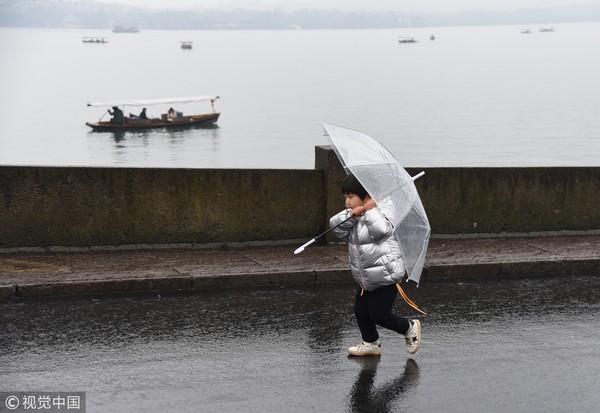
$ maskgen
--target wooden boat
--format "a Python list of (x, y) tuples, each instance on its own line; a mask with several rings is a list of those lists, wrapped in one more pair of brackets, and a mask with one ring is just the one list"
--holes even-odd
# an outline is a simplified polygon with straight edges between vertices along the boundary
[[(155, 105), (168, 105), (206, 101), (210, 101), (213, 112), (198, 114), (186, 115), (181, 112), (176, 112), (176, 116), (170, 118), (165, 112), (159, 117), (152, 117), (145, 119), (141, 119), (134, 115), (123, 116), (122, 122), (114, 118), (105, 122), (101, 119), (96, 123), (86, 122), (86, 125), (90, 127), (95, 131), (117, 131), (140, 130), (163, 128), (175, 129), (178, 128), (186, 128), (200, 126), (207, 126), (216, 123), (220, 115), (214, 108), (214, 103), (220, 96), (197, 96), (195, 97), (189, 97), (162, 99), (130, 100), (95, 102), (88, 102), (87, 106), (95, 107), (118, 108), (125, 114), (125, 106), (132, 106), (143, 107)], [(108, 109), (103, 116), (108, 113)]]
[(184, 49), (192, 49), (192, 41), (181, 41), (181, 48)]

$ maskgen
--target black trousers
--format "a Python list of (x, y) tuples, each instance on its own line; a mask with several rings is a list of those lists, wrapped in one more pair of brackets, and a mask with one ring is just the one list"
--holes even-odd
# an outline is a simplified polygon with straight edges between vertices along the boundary
[(378, 289), (372, 292), (364, 291), (359, 287), (355, 295), (354, 310), (356, 319), (364, 342), (374, 342), (378, 340), (379, 336), (376, 326), (380, 326), (397, 332), (404, 335), (408, 330), (410, 325), (407, 319), (393, 313), (392, 310), (398, 292), (395, 283)]

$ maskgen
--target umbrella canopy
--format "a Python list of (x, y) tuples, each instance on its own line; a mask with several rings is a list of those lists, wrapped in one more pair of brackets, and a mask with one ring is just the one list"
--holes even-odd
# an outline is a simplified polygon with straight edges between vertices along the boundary
[(377, 203), (381, 211), (394, 226), (394, 232), (399, 243), (407, 274), (407, 279), (415, 281), (418, 285), (421, 276), (430, 235), (430, 227), (428, 219), (413, 181), (423, 173), (412, 178), (387, 149), (376, 140), (360, 132), (337, 126), (322, 124), (329, 140), (346, 173), (351, 173), (358, 179), (365, 189)]

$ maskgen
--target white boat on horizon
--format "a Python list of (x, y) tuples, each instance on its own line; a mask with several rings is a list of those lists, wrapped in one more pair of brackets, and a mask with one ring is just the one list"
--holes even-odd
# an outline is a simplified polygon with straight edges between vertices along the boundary
[(138, 33), (140, 29), (136, 26), (125, 26), (117, 25), (112, 28), (112, 32), (115, 33)]

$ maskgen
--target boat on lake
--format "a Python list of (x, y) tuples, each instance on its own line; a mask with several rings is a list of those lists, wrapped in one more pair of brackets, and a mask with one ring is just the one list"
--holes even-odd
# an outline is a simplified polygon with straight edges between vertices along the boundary
[(140, 29), (136, 26), (125, 26), (117, 25), (112, 28), (112, 32), (117, 33), (138, 33)]
[[(89, 102), (86, 106), (95, 107), (106, 107), (107, 110), (98, 122), (86, 122), (86, 125), (90, 127), (95, 131), (122, 131), (141, 130), (163, 128), (186, 128), (198, 126), (208, 126), (216, 123), (220, 115), (214, 108), (214, 103), (220, 96), (196, 96), (194, 97), (187, 97), (160, 99), (126, 100), (114, 101), (109, 101)], [(130, 113), (127, 117), (125, 107), (147, 107), (157, 105), (165, 106), (187, 103), (202, 102), (207, 101), (211, 103), (212, 112), (188, 115), (183, 112), (171, 109), (165, 113), (161, 113), (159, 117), (143, 117)], [(108, 112), (113, 117), (109, 120), (101, 120)]]
[(181, 48), (184, 49), (192, 49), (192, 41), (181, 41)]
[(539, 29), (539, 32), (554, 32), (554, 28), (552, 27), (544, 27)]
[(83, 37), (82, 40), (83, 43), (90, 43), (101, 44), (108, 43), (108, 40), (104, 37)]
[(414, 43), (418, 42), (415, 38), (411, 37), (400, 37), (398, 40), (399, 43)]

